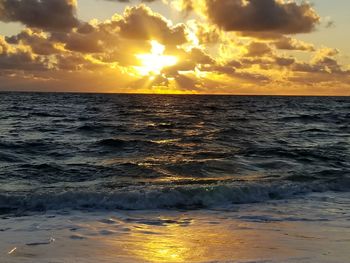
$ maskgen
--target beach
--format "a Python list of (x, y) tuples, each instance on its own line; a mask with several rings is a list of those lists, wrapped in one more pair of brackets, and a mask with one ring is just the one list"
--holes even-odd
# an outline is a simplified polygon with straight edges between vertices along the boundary
[(350, 48), (349, 19), (350, 1), (302, 0), (0, 0), (0, 263), (294, 263), (350, 263)]
[(164, 211), (158, 210), (150, 211), (78, 212), (60, 212), (50, 211), (46, 213), (21, 217), (1, 218), (1, 262), (153, 262), (340, 262), (347, 262), (350, 238), (348, 193), (325, 193), (323, 194), (313, 194), (307, 198), (231, 207), (231, 209), (200, 210), (194, 211)]
[(319, 97), (183, 96), (80, 94), (3, 93), (0, 108), (0, 262), (245, 262), (347, 262), (350, 241), (349, 170), (349, 127), (348, 98)]

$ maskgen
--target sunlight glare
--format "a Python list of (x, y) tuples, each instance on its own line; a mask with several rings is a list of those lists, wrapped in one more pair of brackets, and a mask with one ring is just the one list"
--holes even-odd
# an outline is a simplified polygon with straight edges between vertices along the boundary
[(172, 56), (164, 55), (165, 50), (165, 46), (154, 40), (150, 42), (152, 47), (151, 49), (151, 53), (147, 54), (137, 54), (136, 57), (141, 63), (143, 65), (139, 66), (135, 67), (135, 68), (139, 73), (140, 75), (153, 77), (156, 75), (160, 75), (162, 71), (164, 68), (172, 66), (176, 64), (178, 60), (175, 56)]

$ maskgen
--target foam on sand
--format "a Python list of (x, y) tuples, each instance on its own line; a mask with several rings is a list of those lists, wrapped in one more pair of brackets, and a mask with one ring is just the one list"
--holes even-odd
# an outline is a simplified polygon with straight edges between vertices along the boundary
[(180, 211), (159, 210), (149, 211), (81, 212), (49, 213), (24, 217), (12, 217), (2, 220), (0, 250), (1, 262), (11, 263), (24, 262), (192, 262), (347, 262), (350, 233), (348, 225), (349, 213), (349, 193), (330, 193), (326, 194), (313, 194), (307, 198), (273, 201), (261, 204), (239, 205), (236, 211), (214, 210)]

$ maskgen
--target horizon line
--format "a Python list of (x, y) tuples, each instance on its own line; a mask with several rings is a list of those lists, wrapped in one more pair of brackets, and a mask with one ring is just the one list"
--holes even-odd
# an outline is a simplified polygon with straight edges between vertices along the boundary
[(66, 94), (94, 94), (99, 95), (97, 94), (106, 95), (148, 95), (171, 96), (244, 96), (265, 97), (350, 97), (350, 95), (315, 94), (251, 94), (217, 93), (154, 93), (120, 92), (98, 92), (92, 91), (94, 92), (84, 91), (38, 91), (16, 90), (0, 90), (0, 94), (3, 93), (46, 93), (51, 94), (49, 93)]

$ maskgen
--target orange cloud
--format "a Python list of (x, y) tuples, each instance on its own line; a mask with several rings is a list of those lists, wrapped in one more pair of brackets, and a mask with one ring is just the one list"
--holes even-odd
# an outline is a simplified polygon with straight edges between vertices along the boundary
[[(179, 7), (188, 12), (195, 11), (190, 20), (186, 19), (177, 24), (152, 10), (145, 3), (127, 7), (123, 13), (117, 14), (105, 21), (81, 21), (76, 17), (77, 4), (71, 0), (40, 1), (36, 0), (20, 1), (0, 0), (0, 20), (8, 22), (15, 21), (20, 22), (26, 26), (19, 34), (0, 38), (0, 89), (48, 89), (81, 91), (191, 93), (299, 94), (317, 94), (316, 82), (320, 87), (320, 93), (327, 94), (327, 85), (332, 94), (344, 94), (350, 86), (350, 73), (346, 66), (339, 63), (339, 50), (327, 48), (319, 49), (312, 44), (297, 39), (295, 34), (311, 32), (319, 22), (319, 16), (308, 3), (298, 4), (294, 1), (272, 0), (230, 0), (226, 1), (208, 0), (185, 1), (179, 0), (168, 1), (168, 8)], [(153, 52), (155, 43), (161, 48), (162, 52)], [(191, 19), (199, 13), (198, 20)], [(36, 11), (38, 16), (31, 20)], [(59, 16), (57, 10), (62, 11)]]

